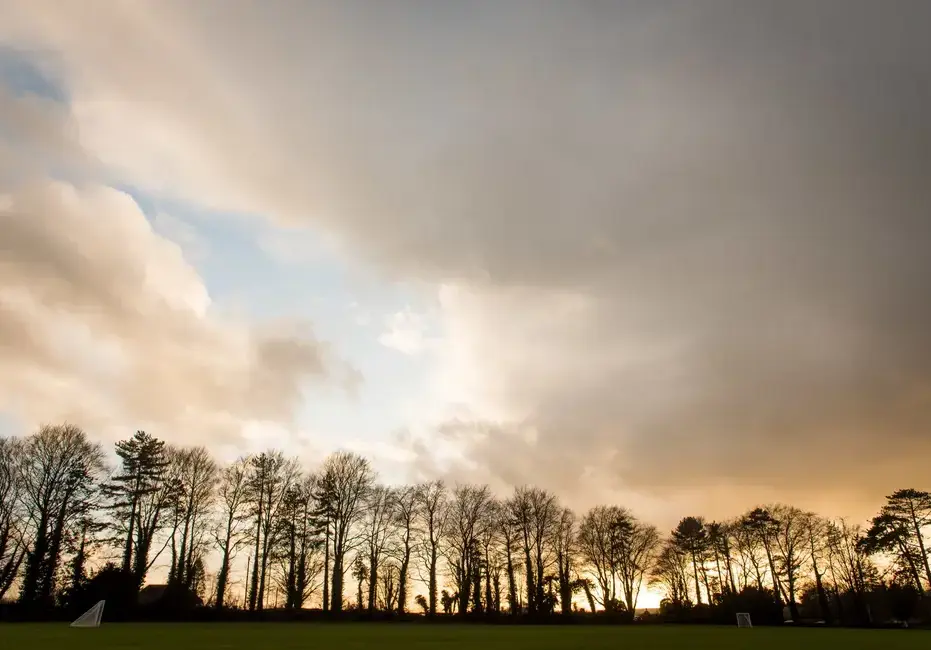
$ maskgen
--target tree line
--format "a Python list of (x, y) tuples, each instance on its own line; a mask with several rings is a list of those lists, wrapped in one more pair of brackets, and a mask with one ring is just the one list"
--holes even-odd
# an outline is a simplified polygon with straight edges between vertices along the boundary
[(598, 505), (581, 514), (563, 506), (556, 495), (534, 486), (517, 486), (511, 495), (499, 499), (486, 485), (447, 485), (440, 481), (398, 486), (381, 485), (367, 458), (350, 452), (333, 453), (311, 472), (279, 451), (269, 450), (220, 466), (203, 447), (175, 447), (142, 431), (115, 444), (116, 467), (108, 466), (104, 449), (76, 425), (47, 425), (25, 438), (0, 438), (0, 600), (14, 598), (23, 607), (48, 608), (65, 603), (104, 575), (118, 578), (130, 594), (139, 594), (157, 561), (168, 566), (166, 587), (216, 610), (318, 607), (331, 614), (345, 611), (441, 614), (549, 616), (584, 611), (634, 618), (642, 590), (648, 586), (663, 592), (662, 612), (674, 614), (729, 606), (743, 612), (758, 604), (801, 621), (808, 615), (829, 623), (869, 621), (877, 594), (895, 595), (903, 618), (920, 611), (922, 594), (931, 594), (931, 567), (926, 535), (931, 524), (931, 493), (907, 488), (891, 493), (876, 516), (863, 527), (783, 504), (757, 506), (728, 521), (708, 521), (700, 516), (685, 516), (668, 535), (619, 505)]

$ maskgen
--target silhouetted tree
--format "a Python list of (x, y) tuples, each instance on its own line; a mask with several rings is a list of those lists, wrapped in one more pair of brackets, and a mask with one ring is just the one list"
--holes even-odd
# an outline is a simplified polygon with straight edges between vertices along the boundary
[(212, 535), (221, 554), (216, 583), (215, 605), (219, 610), (225, 606), (230, 577), (231, 564), (239, 548), (247, 542), (246, 532), (248, 515), (246, 511), (249, 464), (248, 458), (240, 458), (220, 471), (217, 487), (217, 499), (219, 506), (218, 521)]
[(175, 518), (177, 522), (172, 538), (172, 560), (167, 583), (193, 591), (195, 579), (193, 572), (195, 565), (207, 550), (206, 546), (211, 522), (209, 516), (214, 499), (218, 475), (217, 465), (204, 446), (177, 450), (173, 455), (173, 461), (177, 466), (178, 495), (175, 504)]
[(296, 461), (286, 459), (280, 451), (267, 451), (252, 457), (248, 482), (248, 499), (253, 520), (254, 558), (249, 596), (249, 610), (260, 610), (264, 608), (264, 601), (269, 558), (275, 536), (275, 527), (282, 502), (299, 474)]
[[(917, 566), (915, 570), (923, 569), (924, 578), (931, 591), (931, 563), (928, 550), (924, 540), (925, 529), (931, 526), (931, 493), (912, 489), (900, 489), (887, 497), (887, 502), (881, 513), (896, 522), (891, 526), (898, 530), (904, 540), (906, 548), (914, 546)], [(920, 593), (925, 591), (919, 578), (916, 587)]]
[(379, 583), (378, 576), (380, 565), (390, 545), (393, 529), (392, 525), (395, 517), (395, 495), (392, 489), (382, 486), (373, 486), (368, 491), (365, 497), (363, 519), (365, 542), (368, 558), (369, 575), (368, 582), (368, 610), (371, 614), (375, 609), (377, 604), (376, 600)]
[(416, 495), (419, 519), (419, 529), (421, 537), (418, 547), (422, 561), (426, 568), (427, 575), (426, 580), (428, 592), (428, 613), (435, 616), (437, 612), (438, 570), (443, 536), (446, 528), (449, 511), (448, 496), (445, 485), (441, 480), (419, 485)]
[(21, 470), (23, 443), (17, 439), (0, 438), (0, 601), (18, 578), (19, 571), (28, 550), (25, 527), (27, 516), (22, 507), (24, 497)]
[(555, 528), (553, 545), (556, 553), (557, 577), (559, 588), (559, 599), (562, 614), (569, 615), (572, 611), (572, 597), (573, 591), (572, 582), (575, 569), (577, 550), (576, 522), (574, 513), (569, 508), (563, 508)]
[(690, 560), (690, 555), (688, 551), (684, 550), (674, 540), (669, 540), (662, 547), (654, 563), (649, 583), (665, 591), (665, 600), (679, 608), (689, 603), (688, 572)]
[(615, 506), (595, 506), (586, 513), (582, 519), (578, 534), (579, 548), (587, 569), (597, 586), (597, 593), (594, 597), (606, 611), (610, 611), (617, 598), (617, 564), (615, 534), (622, 522), (628, 521), (632, 517), (625, 509)]
[(805, 513), (797, 508), (779, 504), (770, 509), (777, 524), (774, 537), (779, 567), (785, 578), (787, 602), (793, 620), (799, 620), (798, 604), (796, 598), (796, 594), (800, 571), (807, 558), (808, 544), (808, 519)]
[(742, 520), (742, 525), (754, 535), (756, 540), (762, 545), (767, 559), (774, 595), (781, 607), (785, 599), (776, 565), (776, 561), (774, 552), (775, 538), (778, 534), (779, 528), (779, 523), (768, 509), (759, 507), (750, 511)]
[(330, 594), (332, 612), (342, 611), (343, 601), (343, 593), (344, 565), (346, 554), (352, 550), (359, 541), (353, 530), (363, 512), (364, 500), (374, 482), (374, 476), (369, 463), (366, 459), (356, 454), (345, 452), (339, 452), (328, 457), (324, 462), (320, 475), (327, 488), (326, 496), (331, 500), (326, 506), (331, 519), (333, 547), (332, 588)]
[(652, 570), (661, 542), (660, 536), (656, 527), (631, 517), (622, 522), (614, 540), (615, 548), (613, 553), (617, 563), (617, 570), (626, 607), (631, 616), (635, 613), (644, 579)]
[(467, 613), (470, 599), (473, 595), (472, 590), (475, 573), (473, 563), (480, 561), (479, 542), (483, 525), (487, 525), (487, 512), (492, 501), (488, 486), (460, 485), (454, 489), (450, 503), (445, 532), (447, 556), (453, 582), (457, 588), (458, 598), (458, 611), (462, 614)]
[(397, 536), (396, 555), (398, 562), (397, 610), (401, 614), (405, 613), (408, 597), (407, 592), (408, 588), (411, 558), (414, 546), (420, 509), (417, 486), (408, 485), (395, 490), (394, 526), (398, 529)]
[(543, 583), (544, 577), (554, 557), (552, 546), (549, 542), (552, 538), (552, 530), (557, 523), (560, 510), (556, 497), (541, 489), (527, 486), (515, 488), (514, 495), (506, 502), (512, 524), (517, 528), (523, 554), (526, 585), (528, 613), (537, 613), (545, 593)]
[(703, 518), (690, 516), (682, 519), (672, 534), (672, 539), (678, 548), (690, 558), (693, 570), (696, 601), (697, 605), (702, 603), (699, 576), (699, 567), (703, 560), (704, 554), (708, 546), (708, 540)]
[(833, 617), (830, 605), (830, 600), (824, 582), (828, 537), (828, 521), (809, 511), (805, 516), (804, 522), (808, 546), (808, 555), (810, 559), (816, 594), (821, 614), (825, 621), (829, 623), (833, 621)]
[[(726, 621), (739, 611), (751, 612), (755, 623), (780, 623), (784, 604), (793, 619), (814, 617), (860, 624), (914, 616), (931, 581), (926, 536), (931, 525), (931, 496), (909, 488), (891, 493), (866, 530), (782, 504), (757, 507), (730, 521), (706, 523), (700, 516), (685, 517), (664, 541), (655, 528), (616, 506), (595, 506), (579, 519), (546, 490), (524, 485), (502, 502), (493, 497), (487, 485), (458, 485), (450, 496), (441, 482), (395, 488), (378, 485), (366, 459), (340, 452), (327, 458), (317, 473), (302, 473), (298, 463), (275, 451), (240, 460), (218, 472), (207, 450), (173, 448), (142, 432), (117, 444), (118, 468), (102, 487), (103, 453), (75, 426), (46, 427), (25, 439), (0, 439), (0, 598), (18, 585), (22, 604), (86, 609), (101, 597), (124, 599), (108, 611), (119, 618), (132, 603), (151, 566), (169, 549), (168, 587), (158, 606), (159, 616), (183, 616), (186, 609), (201, 604), (209, 583), (205, 559), (215, 553), (219, 569), (211, 589), (217, 608), (238, 604), (239, 593), (230, 587), (236, 550), (250, 541), (253, 545), (246, 567), (245, 606), (261, 610), (271, 588), (286, 609), (298, 609), (310, 602), (322, 584), (324, 610), (342, 610), (346, 569), (357, 582), (356, 607), (402, 613), (407, 609), (412, 568), (428, 588), (414, 600), (425, 613), (500, 613), (504, 599), (512, 615), (546, 616), (574, 611), (573, 596), (584, 593), (588, 608), (633, 616), (645, 578), (664, 592), (661, 614), (679, 621)], [(103, 544), (112, 549), (115, 562), (94, 573)]]
[(919, 549), (917, 545), (912, 543), (912, 531), (908, 521), (885, 508), (872, 519), (870, 527), (860, 541), (860, 548), (867, 554), (885, 553), (891, 556), (902, 571), (907, 573), (912, 583), (918, 591), (922, 589), (922, 579), (921, 572), (922, 560), (919, 555)]
[(128, 573), (135, 573), (134, 551), (140, 550), (135, 545), (140, 537), (139, 531), (143, 499), (158, 491), (164, 480), (169, 463), (164, 442), (140, 430), (131, 437), (115, 443), (115, 451), (120, 461), (120, 467), (103, 489), (109, 501), (111, 524), (118, 538), (122, 537), (122, 570)]
[(295, 481), (288, 489), (279, 511), (276, 529), (277, 534), (273, 543), (273, 553), (280, 561), (280, 571), (278, 585), (285, 593), (285, 607), (291, 609), (301, 609), (320, 585), (319, 578), (323, 562), (323, 532), (315, 515), (315, 477), (311, 475)]
[(88, 440), (84, 430), (69, 424), (44, 426), (26, 440), (20, 467), (23, 501), (31, 521), (32, 540), (26, 556), (24, 577), (20, 592), (20, 601), (30, 604), (51, 604), (55, 591), (66, 532), (74, 522), (87, 514), (97, 493), (100, 478), (104, 469), (103, 452), (99, 445)]

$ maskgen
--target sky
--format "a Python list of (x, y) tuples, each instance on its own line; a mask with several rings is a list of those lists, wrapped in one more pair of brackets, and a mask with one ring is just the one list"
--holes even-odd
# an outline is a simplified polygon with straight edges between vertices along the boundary
[(528, 482), (552, 490), (574, 509), (615, 502), (667, 530), (682, 516), (731, 517), (758, 503), (780, 501), (860, 520), (876, 511), (884, 495), (899, 487), (926, 488), (931, 447), (931, 44), (931, 4), (921, 0), (887, 3), (852, 0), (559, 2), (554, 0), (438, 1), (0, 0), (0, 434), (26, 434), (42, 422), (72, 421), (107, 444), (142, 429), (176, 444), (204, 444), (222, 459), (275, 446), (312, 464), (338, 448), (368, 455), (387, 483), (435, 478), (488, 483), (501, 494)]

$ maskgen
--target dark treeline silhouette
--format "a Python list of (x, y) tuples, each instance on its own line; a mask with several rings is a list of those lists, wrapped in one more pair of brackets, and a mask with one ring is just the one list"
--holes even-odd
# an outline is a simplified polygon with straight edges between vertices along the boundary
[[(352, 453), (334, 453), (312, 472), (277, 450), (251, 455), (221, 468), (204, 447), (177, 448), (141, 431), (115, 445), (116, 465), (108, 468), (105, 451), (75, 425), (44, 426), (26, 438), (0, 438), (0, 598), (4, 618), (67, 618), (106, 598), (108, 619), (143, 617), (200, 620), (286, 619), (359, 617), (409, 619), (422, 614), (433, 620), (646, 622), (657, 621), (733, 623), (736, 612), (750, 612), (754, 624), (813, 623), (832, 625), (878, 625), (894, 621), (927, 621), (931, 574), (926, 534), (931, 524), (931, 494), (909, 488), (895, 491), (868, 525), (851, 524), (782, 504), (757, 506), (729, 521), (707, 521), (700, 516), (687, 516), (667, 535), (621, 506), (596, 506), (580, 515), (562, 506), (555, 494), (524, 485), (502, 500), (483, 485), (446, 486), (440, 481), (401, 486), (380, 485), (367, 459)], [(639, 596), (647, 586), (665, 595), (658, 610), (639, 612)], [(149, 584), (153, 567), (166, 570), (162, 585)]]

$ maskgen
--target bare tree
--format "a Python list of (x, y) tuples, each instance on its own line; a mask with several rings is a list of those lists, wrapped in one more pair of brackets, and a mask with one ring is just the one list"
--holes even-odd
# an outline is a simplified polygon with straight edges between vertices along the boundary
[(786, 600), (793, 620), (798, 620), (799, 616), (798, 604), (795, 599), (801, 570), (807, 559), (808, 545), (808, 518), (804, 512), (795, 507), (778, 504), (768, 508), (777, 524), (774, 537), (776, 554), (781, 574), (785, 577), (786, 593)]
[(209, 516), (215, 495), (215, 489), (218, 478), (218, 469), (216, 463), (204, 447), (180, 449), (177, 454), (179, 490), (176, 508), (179, 524), (176, 531), (178, 551), (173, 556), (167, 583), (187, 589), (193, 589), (195, 576), (194, 570), (197, 560), (202, 560), (207, 549), (206, 543), (210, 522)]
[(492, 500), (488, 486), (460, 485), (454, 489), (446, 522), (447, 558), (451, 570), (453, 582), (458, 591), (458, 611), (464, 615), (468, 610), (469, 602), (473, 595), (474, 565), (480, 561), (479, 542), (483, 521)]
[(521, 532), (511, 519), (507, 508), (503, 505), (497, 509), (497, 526), (501, 535), (501, 542), (507, 580), (507, 598), (509, 612), (513, 615), (518, 615), (520, 611), (519, 589), (518, 585), (519, 559), (517, 555), (519, 552)]
[(523, 552), (527, 594), (527, 608), (529, 613), (542, 613), (545, 596), (544, 589), (544, 577), (555, 557), (550, 541), (561, 510), (555, 496), (541, 489), (533, 487), (518, 487), (507, 503), (512, 523), (518, 528)]
[(427, 573), (425, 581), (428, 588), (428, 614), (432, 616), (437, 614), (438, 594), (438, 565), (441, 552), (441, 546), (449, 512), (447, 488), (441, 480), (419, 485), (416, 494), (420, 533), (419, 552)]
[(737, 564), (740, 570), (738, 582), (740, 590), (747, 588), (752, 580), (760, 591), (765, 590), (764, 576), (766, 561), (765, 553), (754, 524), (745, 517), (741, 517), (731, 522), (730, 526), (738, 559)]
[(691, 560), (690, 553), (670, 539), (662, 547), (656, 558), (650, 580), (650, 584), (661, 588), (665, 593), (665, 601), (677, 605), (681, 605), (689, 602), (689, 565)]
[(347, 553), (351, 551), (360, 540), (353, 530), (363, 512), (364, 500), (374, 481), (374, 475), (368, 460), (351, 452), (338, 452), (326, 458), (320, 473), (320, 480), (325, 487), (326, 509), (329, 515), (332, 532), (333, 556), (331, 600), (331, 610), (336, 612), (343, 611), (343, 586), (345, 569), (344, 564)]
[(398, 531), (397, 556), (398, 563), (397, 592), (397, 611), (401, 614), (405, 613), (408, 597), (408, 588), (411, 558), (416, 539), (419, 509), (418, 487), (409, 485), (398, 488), (395, 492), (395, 519), (394, 523)]
[[(143, 584), (149, 571), (174, 538), (174, 533), (179, 523), (178, 506), (182, 491), (180, 473), (179, 453), (176, 448), (165, 446), (164, 451), (166, 463), (158, 481), (140, 494), (137, 505), (137, 521), (135, 527), (135, 539), (132, 557), (132, 573), (137, 590)], [(157, 546), (157, 540), (164, 538), (161, 546)]]
[(828, 552), (828, 521), (812, 512), (806, 512), (804, 521), (809, 557), (820, 609), (824, 620), (831, 622), (833, 618), (825, 585), (825, 576), (827, 560), (826, 556)]
[(615, 542), (615, 532), (620, 523), (628, 520), (632, 517), (627, 510), (616, 506), (602, 506), (591, 508), (584, 516), (580, 524), (578, 538), (579, 548), (589, 574), (598, 587), (595, 599), (606, 611), (612, 611), (617, 601), (617, 548)]
[(715, 522), (709, 522), (706, 527), (709, 544), (713, 555), (721, 594), (728, 592), (735, 593), (737, 590), (733, 570), (733, 560), (731, 538), (731, 528), (727, 523)]
[(631, 617), (635, 614), (639, 596), (644, 577), (652, 571), (661, 542), (659, 532), (655, 526), (641, 522), (631, 516), (616, 532), (616, 550), (614, 554), (617, 562), (617, 570), (627, 610)]
[(377, 594), (379, 583), (378, 575), (381, 562), (389, 549), (393, 532), (393, 524), (396, 516), (395, 505), (395, 495), (392, 489), (380, 485), (371, 487), (365, 498), (364, 511), (365, 542), (368, 555), (369, 577), (368, 610), (371, 614), (377, 606)]
[(382, 566), (378, 574), (379, 582), (377, 600), (378, 607), (384, 611), (394, 611), (398, 606), (398, 586), (399, 566), (395, 560), (389, 558)]
[[(839, 604), (844, 603), (840, 596), (844, 592), (852, 595), (857, 613), (861, 620), (869, 618), (866, 600), (867, 591), (878, 581), (876, 568), (870, 559), (869, 540), (859, 525), (850, 525), (843, 519), (828, 524), (828, 557), (829, 567)], [(842, 619), (846, 616), (842, 609), (840, 615)]]
[(767, 560), (774, 596), (780, 606), (786, 601), (776, 564), (775, 539), (779, 530), (779, 523), (767, 508), (756, 507), (744, 516), (741, 523), (743, 527), (752, 532), (756, 539), (763, 547)]
[(56, 592), (56, 584), (66, 532), (74, 521), (85, 516), (98, 492), (99, 482), (104, 470), (103, 452), (99, 444), (91, 443), (82, 429), (70, 424), (57, 425), (45, 425), (26, 440), (20, 464), (23, 503), (30, 519), (32, 538), (26, 558), (26, 565), (20, 597), (24, 603), (49, 603)]
[(247, 484), (249, 469), (249, 458), (240, 458), (220, 471), (217, 486), (217, 501), (219, 505), (216, 526), (213, 532), (213, 537), (220, 552), (220, 568), (217, 573), (216, 596), (216, 609), (223, 609), (230, 580), (230, 566), (240, 547), (246, 543), (246, 515)]
[(323, 567), (323, 531), (315, 514), (316, 508), (315, 497), (315, 476), (307, 476), (296, 482), (289, 488), (279, 513), (277, 545), (277, 556), (280, 560), (279, 587), (285, 592), (285, 608), (300, 609), (320, 586), (319, 578)]
[[(481, 604), (481, 611), (498, 613), (500, 609), (501, 576), (503, 560), (501, 556), (501, 547), (502, 533), (500, 524), (503, 518), (504, 510), (503, 504), (496, 500), (491, 500), (483, 515), (483, 520), (479, 528), (478, 541), (480, 560), (473, 568), (473, 600), (477, 610)], [(475, 594), (483, 590), (484, 594), (478, 598)]]
[(269, 561), (275, 534), (275, 528), (282, 503), (289, 490), (298, 477), (299, 471), (297, 462), (291, 459), (286, 459), (280, 451), (267, 451), (252, 457), (248, 485), (249, 502), (253, 518), (254, 554), (249, 599), (249, 610), (260, 610), (264, 608), (264, 602)]
[(0, 601), (17, 579), (28, 549), (25, 537), (26, 533), (24, 527), (26, 516), (22, 509), (23, 487), (20, 471), (22, 460), (23, 445), (18, 439), (0, 438)]
[(572, 612), (573, 577), (575, 570), (577, 551), (576, 519), (574, 513), (569, 508), (564, 508), (560, 514), (554, 533), (553, 546), (556, 554), (557, 572), (557, 578), (559, 585), (559, 597), (561, 610), (564, 615), (568, 615)]

